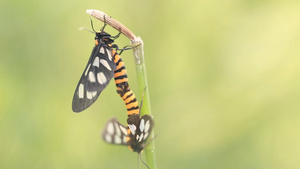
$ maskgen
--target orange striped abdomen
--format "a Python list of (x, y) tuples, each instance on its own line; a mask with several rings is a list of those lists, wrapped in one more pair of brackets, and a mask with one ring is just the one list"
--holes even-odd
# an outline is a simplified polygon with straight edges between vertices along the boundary
[(132, 90), (130, 88), (128, 82), (127, 72), (125, 67), (124, 63), (118, 54), (114, 53), (114, 61), (116, 65), (116, 70), (114, 71), (114, 75), (115, 83), (117, 88), (117, 92), (123, 100), (125, 104), (127, 109), (128, 117), (132, 115), (133, 114), (139, 114), (139, 108), (138, 103), (136, 99), (136, 97)]

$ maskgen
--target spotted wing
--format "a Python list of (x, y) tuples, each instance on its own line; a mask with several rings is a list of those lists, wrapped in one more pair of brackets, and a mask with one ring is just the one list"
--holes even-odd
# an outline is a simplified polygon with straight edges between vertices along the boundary
[(126, 127), (119, 123), (116, 118), (111, 118), (107, 123), (103, 132), (102, 133), (102, 137), (105, 142), (112, 144), (127, 145), (126, 137), (127, 135), (127, 131)]
[(129, 131), (128, 144), (130, 148), (131, 149), (135, 152), (136, 152), (140, 153), (145, 147), (147, 144), (145, 142), (149, 136), (152, 130), (154, 124), (152, 119), (149, 115), (145, 115), (140, 118), (139, 115), (133, 114), (127, 120)]
[(137, 127), (136, 135), (135, 137), (136, 141), (141, 143), (145, 141), (149, 136), (153, 128), (154, 124), (153, 120), (152, 120), (151, 116), (147, 115), (145, 115), (141, 117), (140, 123), (138, 129)]
[(114, 76), (114, 71), (116, 68), (116, 64), (114, 63), (114, 59), (112, 53), (112, 49), (107, 46), (108, 45), (103, 44), (102, 46), (101, 44), (99, 50), (96, 50), (94, 56), (93, 60), (91, 60), (90, 65), (88, 65), (89, 68), (87, 69), (86, 76), (87, 81), (86, 82), (85, 87), (86, 85), (86, 90), (91, 91), (102, 91), (108, 85), (110, 81)]
[(85, 85), (84, 86), (86, 79), (82, 77), (78, 84), (73, 97), (72, 108), (73, 111), (76, 112), (80, 112), (84, 110), (93, 104), (97, 99), (101, 92), (102, 91), (87, 91)]
[(87, 80), (87, 73), (90, 68), (91, 64), (94, 61), (95, 57), (100, 49), (100, 45), (98, 45), (94, 47), (91, 55), (89, 60), (81, 77), (78, 83), (73, 97), (72, 106), (72, 110), (75, 112), (80, 112), (86, 109), (94, 103), (97, 99), (101, 92), (102, 91), (94, 91), (92, 92), (87, 90), (86, 86)]
[[(94, 103), (97, 99), (102, 91), (108, 84), (111, 79), (115, 73), (107, 68), (115, 69), (116, 65), (112, 61), (111, 51), (106, 45), (102, 43), (94, 47), (90, 58), (80, 79), (77, 86), (73, 97), (72, 108), (74, 112), (80, 112), (86, 109)], [(99, 81), (104, 83), (98, 83)]]

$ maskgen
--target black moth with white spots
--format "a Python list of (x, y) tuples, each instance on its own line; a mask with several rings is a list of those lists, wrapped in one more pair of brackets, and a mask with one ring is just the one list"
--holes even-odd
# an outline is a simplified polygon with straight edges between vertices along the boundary
[(102, 30), (99, 32), (95, 32), (96, 36), (95, 38), (96, 42), (86, 67), (79, 81), (77, 86), (73, 97), (72, 108), (73, 112), (80, 112), (84, 110), (94, 103), (104, 88), (108, 85), (110, 81), (114, 76), (114, 70), (116, 69), (116, 65), (114, 62), (114, 56), (112, 51), (116, 51), (111, 48), (117, 48), (117, 46), (112, 44), (114, 41), (110, 38), (117, 38), (118, 35), (114, 37), (107, 33)]
[(108, 121), (103, 132), (102, 133), (102, 138), (103, 138), (105, 142), (112, 144), (126, 145), (135, 152), (139, 153), (144, 149), (145, 145), (145, 141), (149, 136), (153, 128), (154, 124), (154, 123), (152, 119), (149, 115), (145, 115), (140, 118), (140, 116), (136, 114), (134, 114), (127, 119), (128, 126), (126, 127), (118, 122), (116, 118), (113, 118)]

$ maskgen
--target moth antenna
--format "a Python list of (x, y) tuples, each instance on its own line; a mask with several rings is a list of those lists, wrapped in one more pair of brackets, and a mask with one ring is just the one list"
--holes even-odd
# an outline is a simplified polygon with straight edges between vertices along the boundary
[(92, 29), (94, 32), (95, 33), (96, 32), (93, 25), (93, 22), (90, 15), (90, 20)]
[(79, 30), (86, 30), (94, 34), (95, 34), (95, 32), (85, 27), (80, 27)]
[(145, 90), (148, 88), (146, 87), (145, 87), (142, 94), (142, 98), (140, 103), (139, 114), (140, 115), (143, 102)]
[[(145, 162), (142, 157), (141, 154), (142, 153), (138, 153), (141, 160), (145, 166), (149, 169), (151, 169)], [(139, 165), (139, 167), (140, 167), (140, 166)]]
[(101, 29), (100, 31), (103, 32), (105, 27), (106, 27), (107, 24), (106, 23), (105, 15), (103, 16), (104, 18), (104, 25)]

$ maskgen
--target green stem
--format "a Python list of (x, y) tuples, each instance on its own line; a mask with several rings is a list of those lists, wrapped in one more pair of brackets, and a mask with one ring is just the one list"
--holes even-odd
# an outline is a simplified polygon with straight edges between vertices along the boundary
[[(145, 64), (143, 48), (143, 42), (141, 38), (137, 37), (133, 42), (132, 40), (132, 45), (134, 46), (138, 45), (139, 46), (133, 48), (133, 52), (135, 60), (137, 77), (138, 84), (138, 88), (139, 96), (142, 96), (144, 92), (143, 104), (141, 108), (141, 112), (140, 116), (147, 115), (145, 114), (152, 116), (151, 111), (149, 93), (149, 89), (147, 81), (147, 77)], [(144, 150), (146, 158), (146, 162), (148, 166), (152, 169), (156, 169), (155, 147), (154, 140), (152, 140), (145, 148)], [(149, 138), (147, 139), (149, 140), (155, 136), (154, 132), (154, 128)]]

